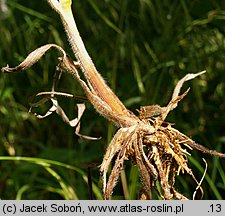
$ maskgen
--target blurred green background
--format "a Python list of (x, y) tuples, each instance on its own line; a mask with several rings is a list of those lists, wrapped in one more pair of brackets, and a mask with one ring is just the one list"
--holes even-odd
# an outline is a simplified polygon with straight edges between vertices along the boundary
[[(207, 70), (206, 74), (185, 84), (182, 91), (190, 86), (191, 90), (178, 107), (169, 115), (167, 120), (176, 123), (174, 127), (206, 147), (225, 153), (225, 1), (221, 0), (122, 0), (73, 0), (73, 9), (78, 27), (87, 49), (101, 74), (128, 108), (134, 112), (142, 105), (158, 104), (164, 106), (169, 102), (175, 83), (186, 74)], [(82, 140), (74, 134), (74, 129), (65, 124), (56, 113), (43, 120), (39, 120), (29, 113), (29, 97), (37, 92), (50, 90), (58, 54), (55, 50), (51, 50), (36, 64), (30, 69), (22, 73), (14, 74), (0, 74), (0, 199), (102, 199), (101, 190), (101, 183), (98, 169), (107, 146), (116, 129), (115, 127), (94, 111), (93, 107), (87, 103), (87, 108), (81, 122), (81, 132), (86, 135), (102, 137), (99, 141)], [(17, 65), (32, 51), (42, 45), (49, 43), (55, 43), (63, 47), (73, 57), (58, 15), (51, 9), (46, 0), (35, 1), (19, 0), (0, 0), (0, 68), (8, 64), (12, 67)], [(205, 165), (202, 158), (206, 159), (208, 166), (207, 174), (202, 185), (205, 193), (203, 199), (225, 199), (225, 159), (206, 155), (193, 150), (189, 159), (189, 165), (192, 169), (197, 179), (201, 179)], [(128, 186), (128, 191), (124, 190), (120, 181), (115, 189), (113, 199), (137, 199), (140, 186), (137, 168), (126, 162), (125, 179)], [(180, 174), (177, 179), (176, 186), (177, 190), (191, 199), (196, 186), (193, 180), (186, 174)], [(81, 88), (68, 74), (63, 74), (58, 90), (78, 95), (83, 95)], [(75, 105), (78, 101), (73, 99), (59, 98), (60, 103), (71, 119), (76, 115)], [(89, 173), (93, 184), (93, 194), (90, 193), (90, 187), (87, 182)], [(49, 108), (46, 104), (34, 112), (43, 113)], [(154, 192), (153, 199), (159, 199), (158, 195)]]

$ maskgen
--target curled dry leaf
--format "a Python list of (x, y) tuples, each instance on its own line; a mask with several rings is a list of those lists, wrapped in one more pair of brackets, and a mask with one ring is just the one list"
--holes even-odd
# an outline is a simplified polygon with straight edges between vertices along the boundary
[[(33, 96), (32, 97), (30, 103), (31, 106), (29, 111), (31, 112), (31, 111), (33, 107), (37, 107), (45, 103), (50, 100), (52, 103), (52, 107), (45, 113), (47, 114), (42, 115), (34, 113), (37, 118), (42, 119), (47, 117), (53, 113), (54, 112), (56, 112), (63, 120), (66, 123), (70, 126), (73, 127), (75, 127), (75, 134), (82, 138), (92, 140), (97, 140), (101, 138), (99, 138), (93, 137), (80, 134), (80, 124), (81, 118), (85, 110), (85, 105), (84, 103), (80, 104), (77, 104), (78, 116), (75, 118), (71, 120), (70, 121), (66, 114), (62, 108), (58, 103), (58, 101), (56, 97), (54, 96), (63, 96), (72, 98), (77, 97), (71, 94), (59, 92), (41, 92)], [(32, 102), (32, 99), (33, 101), (35, 97), (41, 96), (43, 95), (48, 96), (43, 98), (37, 102)]]
[(182, 86), (183, 86), (184, 82), (188, 81), (197, 77), (198, 76), (199, 76), (205, 73), (206, 72), (205, 70), (194, 74), (193, 73), (185, 75), (181, 80), (179, 80), (173, 92), (172, 99), (173, 100), (178, 97), (179, 94)]
[[(79, 133), (80, 129), (80, 121), (85, 109), (85, 104), (77, 104), (78, 112), (78, 117), (74, 118), (75, 119), (69, 120), (69, 119), (62, 108), (59, 104), (57, 98), (54, 96), (63, 96), (73, 98), (84, 99), (81, 97), (72, 95), (67, 93), (57, 92), (54, 91), (57, 85), (58, 80), (60, 79), (61, 73), (58, 72), (62, 70), (58, 64), (52, 88), (53, 91), (49, 92), (41, 92), (31, 97), (30, 102), (31, 107), (29, 111), (31, 112), (33, 107), (37, 107), (45, 103), (50, 100), (52, 102), (52, 106), (49, 109), (44, 115), (39, 115), (41, 114), (34, 113), (37, 118), (42, 119), (47, 117), (53, 113), (56, 112), (63, 120), (65, 122), (72, 127), (76, 127), (75, 132), (77, 135), (81, 137), (87, 139), (96, 140), (100, 138), (98, 138), (82, 135)], [(26, 59), (17, 66), (13, 68), (11, 68), (8, 66), (1, 68), (2, 72), (7, 73), (16, 73), (25, 70), (29, 68), (38, 61), (39, 61), (42, 56), (51, 48), (55, 48), (62, 53), (62, 57), (58, 59), (60, 59), (60, 63), (61, 63), (66, 59), (68, 58), (65, 51), (59, 46), (54, 44), (48, 44), (38, 48), (29, 54)], [(37, 102), (33, 102), (34, 98), (38, 97), (39, 96), (44, 96), (42, 95), (46, 96)], [(73, 66), (77, 67), (78, 66), (73, 63)]]
[(43, 46), (39, 48), (38, 48), (29, 54), (23, 62), (17, 66), (13, 68), (9, 68), (9, 66), (4, 67), (1, 69), (3, 73), (12, 73), (19, 72), (23, 70), (25, 70), (29, 68), (38, 61), (39, 61), (42, 56), (51, 48), (53, 47), (60, 51), (63, 55), (64, 58), (66, 55), (65, 51), (59, 46), (54, 44), (48, 44)]

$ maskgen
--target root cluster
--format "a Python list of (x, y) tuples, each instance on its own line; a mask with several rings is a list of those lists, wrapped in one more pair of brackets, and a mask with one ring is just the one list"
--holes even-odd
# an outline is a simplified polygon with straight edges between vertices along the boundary
[[(138, 166), (142, 187), (140, 198), (143, 199), (151, 199), (151, 192), (155, 185), (156, 181), (159, 181), (162, 189), (162, 197), (165, 199), (188, 199), (174, 189), (175, 177), (180, 172), (186, 172), (193, 177), (194, 180), (198, 183), (187, 164), (186, 149), (191, 147), (187, 144), (193, 141), (175, 129), (169, 124), (164, 124), (157, 127), (154, 133), (150, 134), (144, 131), (141, 125), (133, 126), (129, 128), (120, 128), (117, 132), (109, 145), (101, 166), (100, 170), (102, 174), (103, 182), (103, 190), (105, 199), (110, 199), (114, 188), (117, 182), (120, 173), (123, 168), (125, 160), (131, 159), (134, 164)], [(116, 156), (115, 162), (108, 180), (107, 179), (107, 172), (112, 159)], [(142, 120), (145, 124), (152, 124), (151, 120)]]

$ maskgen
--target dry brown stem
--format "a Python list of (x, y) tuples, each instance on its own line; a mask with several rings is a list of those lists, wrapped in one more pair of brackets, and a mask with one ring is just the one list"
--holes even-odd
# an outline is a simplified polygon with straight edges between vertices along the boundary
[[(159, 107), (158, 105), (141, 107), (139, 111), (139, 116), (135, 116), (132, 112), (128, 110), (112, 91), (104, 81), (96, 69), (85, 47), (77, 29), (70, 6), (71, 0), (47, 0), (50, 4), (60, 15), (67, 33), (77, 61), (76, 63), (69, 58), (61, 47), (53, 44), (49, 44), (39, 48), (31, 53), (20, 65), (14, 68), (4, 67), (1, 71), (9, 73), (24, 70), (31, 66), (42, 57), (47, 50), (54, 47), (62, 53), (62, 57), (59, 60), (58, 70), (51, 92), (45, 93), (48, 96), (37, 103), (33, 103), (33, 106), (37, 106), (45, 102), (50, 99), (53, 105), (46, 114), (41, 117), (46, 117), (55, 111), (62, 117), (64, 121), (73, 127), (76, 127), (76, 132), (79, 136), (80, 120), (85, 107), (78, 105), (78, 117), (73, 120), (69, 120), (59, 105), (56, 96), (60, 94), (71, 97), (71, 95), (60, 93), (55, 91), (57, 78), (59, 79), (62, 71), (66, 71), (72, 74), (82, 87), (88, 99), (99, 113), (120, 127), (112, 139), (107, 149), (101, 165), (100, 170), (102, 177), (104, 199), (111, 199), (112, 193), (120, 174), (124, 167), (124, 161), (132, 159), (133, 164), (137, 166), (139, 170), (142, 187), (140, 195), (140, 199), (151, 199), (151, 193), (156, 181), (160, 182), (162, 192), (161, 196), (165, 199), (187, 199), (185, 196), (175, 190), (174, 186), (177, 174), (185, 172), (193, 178), (197, 185), (197, 189), (201, 189), (200, 183), (196, 180), (192, 171), (188, 166), (187, 153), (187, 149), (193, 148), (208, 154), (225, 157), (225, 154), (219, 153), (209, 150), (198, 144), (188, 137), (174, 128), (168, 123), (165, 120), (170, 111), (176, 108), (178, 104), (185, 96), (188, 93), (189, 89), (182, 94), (180, 92), (183, 83), (205, 73), (205, 71), (194, 74), (188, 74), (179, 81), (175, 87), (172, 97), (167, 106), (163, 107)], [(86, 78), (86, 82), (79, 77), (78, 68), (82, 71)], [(114, 158), (115, 160), (111, 172), (108, 177), (108, 170)]]

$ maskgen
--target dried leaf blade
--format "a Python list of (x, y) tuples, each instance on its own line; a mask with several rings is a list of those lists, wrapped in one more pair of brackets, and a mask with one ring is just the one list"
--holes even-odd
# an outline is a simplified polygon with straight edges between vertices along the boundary
[(7, 66), (2, 68), (1, 71), (4, 73), (14, 73), (19, 72), (23, 70), (25, 70), (29, 68), (38, 61), (39, 61), (42, 56), (51, 48), (53, 47), (60, 51), (63, 55), (65, 58), (66, 54), (65, 52), (60, 46), (53, 44), (49, 44), (42, 46), (38, 48), (32, 52), (27, 56), (23, 62), (22, 62), (17, 66), (13, 68), (10, 68), (7, 64)]

